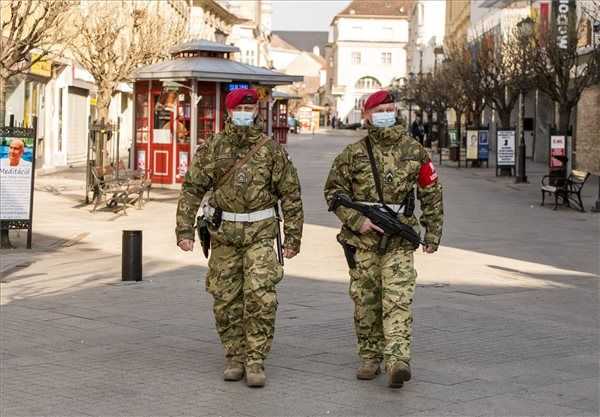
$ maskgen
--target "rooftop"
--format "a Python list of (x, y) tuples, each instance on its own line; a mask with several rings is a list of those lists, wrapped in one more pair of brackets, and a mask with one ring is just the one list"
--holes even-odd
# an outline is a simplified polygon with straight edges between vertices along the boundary
[(288, 44), (300, 50), (309, 52), (313, 51), (314, 46), (318, 46), (321, 54), (323, 53), (328, 40), (328, 31), (274, 31), (273, 34), (276, 35)]
[(411, 0), (353, 0), (349, 5), (334, 17), (334, 21), (339, 17), (381, 17), (404, 18), (408, 18), (410, 12)]
[(238, 47), (202, 39), (194, 39), (184, 43), (173, 48), (169, 51), (172, 55), (187, 52), (224, 52), (222, 53), (238, 52), (240, 51)]

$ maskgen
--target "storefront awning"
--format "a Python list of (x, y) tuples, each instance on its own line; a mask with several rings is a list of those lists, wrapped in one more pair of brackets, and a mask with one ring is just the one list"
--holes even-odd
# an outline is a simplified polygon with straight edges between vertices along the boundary
[(302, 81), (304, 77), (284, 74), (258, 67), (222, 58), (198, 56), (197, 57), (177, 58), (139, 68), (134, 73), (135, 80), (164, 79), (186, 79), (193, 78), (205, 81), (217, 81), (230, 82), (238, 80), (255, 82), (266, 85), (279, 85)]

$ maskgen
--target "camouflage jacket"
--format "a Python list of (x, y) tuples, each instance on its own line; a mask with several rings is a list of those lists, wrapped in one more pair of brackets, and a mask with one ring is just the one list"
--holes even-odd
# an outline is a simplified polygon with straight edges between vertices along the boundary
[[(280, 199), (284, 221), (285, 247), (299, 251), (303, 225), (303, 209), (301, 200), (299, 179), (296, 170), (283, 147), (273, 141), (268, 141), (252, 156), (248, 162), (231, 175), (227, 181), (214, 189), (215, 185), (233, 166), (238, 159), (242, 159), (264, 136), (258, 127), (240, 128), (228, 123), (222, 133), (216, 135), (208, 144), (202, 145), (198, 148), (184, 181), (178, 203), (176, 233), (178, 243), (181, 239), (195, 239), (194, 226), (196, 214), (205, 194), (210, 190), (209, 204), (228, 212), (247, 213), (274, 207)], [(224, 221), (218, 230), (210, 230), (214, 239), (228, 245), (245, 245), (261, 239), (267, 239), (276, 237), (277, 224), (274, 218), (251, 223), (237, 223)]]
[[(442, 187), (438, 180), (424, 187), (418, 181), (422, 166), (431, 163), (430, 158), (424, 147), (405, 133), (405, 125), (382, 129), (370, 128), (368, 137), (370, 138), (379, 173), (385, 204), (401, 204), (407, 195), (416, 187), (421, 209), (420, 224), (426, 229), (424, 241), (437, 248), (441, 239), (443, 220)], [(334, 162), (326, 182), (324, 193), (328, 205), (336, 192), (342, 192), (350, 196), (354, 201), (379, 203), (378, 196), (364, 138), (359, 141), (346, 147)], [(343, 224), (339, 238), (348, 244), (365, 249), (376, 249), (380, 235), (372, 231), (362, 235), (358, 232), (364, 220), (363, 216), (355, 210), (340, 206), (335, 212)], [(418, 221), (415, 215), (408, 217), (403, 215), (399, 218), (419, 231)], [(400, 246), (409, 248), (411, 244), (398, 238), (390, 240), (390, 248)]]

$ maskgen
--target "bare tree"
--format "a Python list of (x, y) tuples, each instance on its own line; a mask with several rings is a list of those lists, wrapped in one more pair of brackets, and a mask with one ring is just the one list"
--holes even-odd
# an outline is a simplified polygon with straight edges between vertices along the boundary
[(133, 1), (112, 2), (100, 1), (88, 1), (83, 3), (73, 23), (77, 30), (77, 35), (71, 43), (70, 47), (76, 59), (94, 78), (98, 87), (97, 104), (99, 118), (107, 121), (111, 99), (121, 81), (129, 81), (133, 71), (139, 66), (155, 62), (167, 56), (169, 49), (182, 40), (186, 33), (183, 21), (172, 21), (158, 13)]
[(65, 0), (1, 0), (0, 5), (0, 126), (4, 126), (5, 120), (7, 85), (9, 79), (19, 74), (27, 72), (33, 65), (59, 51), (69, 34), (64, 30), (67, 19), (73, 3)]
[[(583, 47), (579, 44), (578, 34), (585, 32), (582, 25), (589, 24), (585, 19), (581, 19), (577, 25), (569, 25), (565, 43), (558, 43), (556, 30), (551, 30), (533, 35), (531, 40), (535, 47), (529, 59), (529, 65), (535, 75), (538, 88), (545, 93), (558, 104), (559, 110), (558, 128), (564, 132), (569, 129), (572, 110), (576, 107), (583, 91), (590, 86), (600, 81), (600, 45), (594, 44)], [(595, 2), (596, 8), (586, 9), (596, 14), (594, 18), (598, 19), (598, 2)], [(595, 3), (589, 3), (592, 7)]]

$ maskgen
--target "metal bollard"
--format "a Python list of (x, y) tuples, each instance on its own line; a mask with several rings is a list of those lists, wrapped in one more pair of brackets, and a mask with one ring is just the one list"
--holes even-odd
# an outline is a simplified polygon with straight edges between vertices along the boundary
[(142, 230), (123, 230), (122, 241), (122, 281), (142, 281)]

